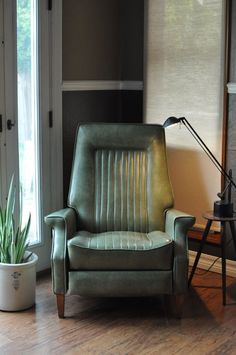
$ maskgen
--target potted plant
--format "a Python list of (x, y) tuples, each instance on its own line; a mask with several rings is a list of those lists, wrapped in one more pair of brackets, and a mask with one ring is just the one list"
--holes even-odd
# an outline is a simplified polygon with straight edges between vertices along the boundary
[(22, 220), (22, 203), (20, 200), (19, 213), (19, 221), (16, 225), (14, 218), (16, 187), (13, 185), (14, 177), (12, 177), (9, 189), (6, 206), (4, 207), (0, 207), (0, 310), (9, 311), (17, 311), (29, 308), (34, 305), (35, 301), (36, 268), (36, 265), (38, 258), (34, 253), (27, 251), (29, 245), (28, 238), (31, 218), (30, 214), (26, 224), (23, 227)]

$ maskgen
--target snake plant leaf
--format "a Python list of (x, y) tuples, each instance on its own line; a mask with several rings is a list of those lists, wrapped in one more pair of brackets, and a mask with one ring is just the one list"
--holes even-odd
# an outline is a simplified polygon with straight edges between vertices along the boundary
[(18, 244), (17, 242), (18, 248), (16, 258), (17, 263), (21, 261), (19, 260), (23, 260), (25, 252), (28, 247), (29, 243), (27, 241), (31, 220), (31, 216), (30, 214), (26, 225), (21, 231), (20, 227), (18, 227), (17, 234), (17, 238)]
[[(29, 245), (28, 238), (31, 220), (31, 215), (29, 215), (28, 221), (24, 227), (22, 227), (22, 217), (23, 213), (22, 198), (22, 188), (20, 191), (19, 219), (17, 227), (14, 220), (14, 214), (16, 193), (16, 189), (14, 185), (14, 176), (12, 176), (8, 193), (6, 207), (0, 207), (0, 262), (5, 263), (20, 263), (25, 262), (25, 253)], [(27, 259), (31, 256), (29, 255)]]

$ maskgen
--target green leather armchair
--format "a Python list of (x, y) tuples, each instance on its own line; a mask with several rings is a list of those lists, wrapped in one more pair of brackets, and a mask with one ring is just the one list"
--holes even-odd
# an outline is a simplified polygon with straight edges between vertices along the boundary
[(167, 169), (166, 150), (164, 129), (159, 125), (131, 124), (82, 124), (78, 128), (68, 201), (68, 207), (47, 216), (44, 221), (53, 229), (52, 265), (53, 290), (57, 297), (58, 314), (60, 318), (64, 317), (65, 294), (77, 294), (83, 296), (112, 297), (154, 296), (160, 294), (178, 295), (184, 293), (187, 289), (188, 264), (187, 231), (195, 222), (194, 217), (173, 209), (173, 197)]

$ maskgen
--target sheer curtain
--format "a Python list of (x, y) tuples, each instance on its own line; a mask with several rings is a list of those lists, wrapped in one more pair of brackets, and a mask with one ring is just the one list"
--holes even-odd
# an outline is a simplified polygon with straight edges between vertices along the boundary
[[(223, 113), (222, 105), (223, 99), (223, 59), (224, 37), (224, 19), (225, 3), (221, 0), (146, 0), (145, 5), (145, 78), (144, 101), (144, 114), (146, 123), (163, 123), (168, 116), (185, 116), (219, 160), (221, 161)], [(204, 222), (201, 216), (204, 211), (212, 209), (214, 200), (218, 199), (216, 195), (220, 190), (221, 177), (219, 173), (184, 127), (174, 127), (166, 130), (166, 137), (168, 149), (169, 169), (175, 197), (176, 207), (187, 212), (194, 214), (197, 218), (197, 224), (202, 225)]]

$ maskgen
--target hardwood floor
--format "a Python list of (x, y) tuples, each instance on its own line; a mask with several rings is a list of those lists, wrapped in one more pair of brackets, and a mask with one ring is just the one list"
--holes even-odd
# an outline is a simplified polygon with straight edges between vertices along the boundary
[[(0, 312), (0, 354), (18, 355), (23, 354), (100, 354), (104, 355), (143, 354), (158, 354), (162, 355), (177, 354), (215, 354), (236, 354), (236, 279), (227, 277), (227, 306), (222, 306), (221, 288), (211, 288), (191, 287), (184, 303), (182, 319), (178, 320), (171, 315), (163, 297), (146, 299), (87, 299), (76, 296), (66, 296), (66, 319), (58, 319), (56, 308), (56, 300), (51, 291), (51, 282), (49, 276), (41, 276), (37, 283), (37, 296), (35, 308), (22, 312), (11, 313), (5, 312)], [(192, 284), (220, 286), (222, 281), (219, 274), (209, 273), (203, 276), (195, 275)]]

